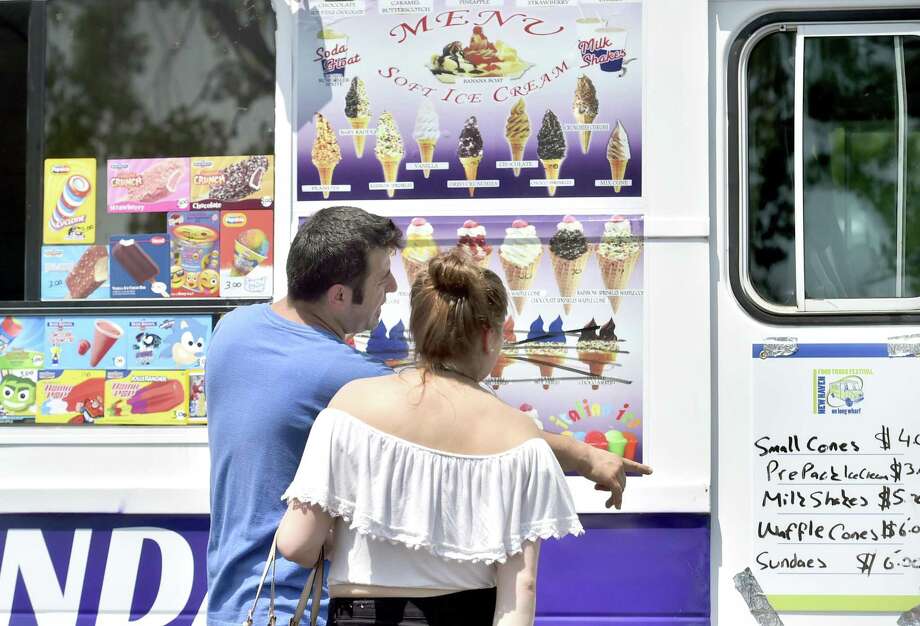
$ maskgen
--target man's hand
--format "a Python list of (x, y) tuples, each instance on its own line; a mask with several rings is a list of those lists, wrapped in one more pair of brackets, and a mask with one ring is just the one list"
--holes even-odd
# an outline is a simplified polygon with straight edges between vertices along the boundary
[(626, 472), (648, 475), (652, 473), (652, 468), (578, 441), (573, 438), (543, 431), (541, 435), (550, 446), (564, 471), (577, 473), (595, 483), (595, 489), (599, 491), (607, 491), (611, 493), (605, 504), (606, 508), (614, 507), (620, 510), (622, 503), (622, 497), (626, 482)]
[(586, 478), (595, 483), (595, 490), (610, 492), (610, 496), (605, 503), (606, 508), (613, 506), (617, 509), (621, 508), (623, 495), (626, 485), (626, 472), (648, 475), (653, 471), (651, 467), (621, 457), (615, 454), (595, 448), (591, 446), (586, 446), (588, 449), (583, 468), (579, 473)]

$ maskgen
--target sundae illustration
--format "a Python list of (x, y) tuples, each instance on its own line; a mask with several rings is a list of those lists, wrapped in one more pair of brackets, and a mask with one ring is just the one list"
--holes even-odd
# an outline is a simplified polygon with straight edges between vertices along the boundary
[[(538, 154), (544, 169), (546, 180), (558, 180), (561, 167), (566, 155), (566, 144), (564, 135), (558, 117), (550, 110), (546, 110), (538, 136)], [(554, 184), (547, 187), (550, 196), (554, 196), (556, 188)]]
[[(531, 133), (531, 126), (529, 118), (525, 110), (524, 98), (519, 98), (512, 108), (507, 118), (505, 128), (505, 137), (510, 148), (512, 161), (519, 161), (523, 160), (526, 143)], [(513, 167), (514, 175), (516, 178), (520, 173), (520, 167)]]
[[(464, 169), (466, 178), (469, 182), (476, 180), (479, 165), (482, 159), (483, 151), (483, 140), (475, 116), (470, 116), (466, 121), (459, 137), (459, 143), (457, 153), (459, 159)], [(469, 196), (473, 198), (475, 191), (475, 187), (468, 187)]]
[(454, 41), (444, 46), (440, 54), (434, 54), (428, 67), (439, 81), (450, 84), (455, 83), (457, 76), (518, 78), (533, 65), (519, 58), (516, 50), (499, 40), (493, 44), (488, 39), (481, 26), (475, 26), (468, 46), (464, 47), (460, 41)]
[[(609, 290), (618, 290), (625, 289), (628, 283), (641, 254), (641, 243), (639, 239), (633, 236), (629, 220), (622, 216), (614, 216), (605, 223), (605, 229), (597, 250), (597, 258), (605, 288)], [(614, 295), (608, 297), (614, 312), (618, 312), (622, 296)]]
[[(371, 114), (369, 102), (364, 82), (358, 77), (354, 77), (351, 82), (347, 93), (344, 112), (352, 128), (356, 130), (367, 129)], [(362, 158), (366, 141), (366, 135), (357, 134), (352, 137), (356, 157)]]
[(536, 276), (536, 271), (543, 253), (543, 247), (536, 233), (535, 227), (524, 220), (518, 219), (513, 222), (510, 228), (506, 228), (506, 237), (500, 248), (499, 258), (501, 262), (516, 311), (520, 314), (523, 310), (528, 298), (524, 295), (514, 293), (530, 289)]
[[(557, 231), (551, 238), (549, 242), (549, 249), (556, 280), (561, 296), (565, 298), (571, 298), (575, 296), (582, 279), (590, 254), (590, 248), (581, 223), (574, 216), (566, 215), (561, 222), (557, 224)], [(566, 314), (571, 312), (572, 302), (565, 302), (563, 306)]]
[[(419, 108), (417, 115), (413, 133), (413, 137), (417, 143), (420, 154), (420, 160), (422, 164), (430, 164), (433, 160), (434, 151), (440, 134), (439, 119), (431, 100), (425, 98)], [(423, 167), (423, 176), (429, 179), (430, 167)]]
[(322, 192), (324, 199), (328, 199), (330, 192), (328, 187), (332, 185), (332, 177), (335, 168), (342, 158), (341, 151), (335, 133), (326, 117), (321, 114), (316, 113), (316, 134), (311, 153), (311, 159), (319, 174), (320, 180), (320, 185), (324, 188)]
[[(580, 75), (577, 80), (573, 108), (573, 113), (577, 123), (582, 124), (588, 124), (592, 123), (597, 115), (599, 106), (595, 87), (588, 76)], [(588, 130), (581, 130), (580, 135), (582, 154), (588, 154), (591, 139), (592, 131)]]
[[(385, 112), (380, 116), (376, 132), (375, 154), (382, 167), (385, 182), (392, 183), (397, 181), (399, 166), (405, 154), (403, 140), (396, 122), (391, 113)], [(389, 187), (386, 191), (389, 198), (394, 197), (395, 189)]]
[[(624, 180), (626, 168), (631, 155), (628, 136), (626, 130), (618, 119), (615, 127), (611, 133), (607, 146), (606, 154), (610, 167), (611, 175), (611, 179), (615, 181), (620, 181)], [(620, 192), (622, 185), (614, 184), (614, 190), (617, 194)]]

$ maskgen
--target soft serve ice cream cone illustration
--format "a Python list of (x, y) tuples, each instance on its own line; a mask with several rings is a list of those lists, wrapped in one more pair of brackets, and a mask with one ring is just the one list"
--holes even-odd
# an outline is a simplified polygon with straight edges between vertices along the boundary
[[(392, 183), (397, 181), (399, 166), (404, 156), (405, 151), (401, 134), (391, 113), (385, 111), (380, 117), (376, 131), (376, 137), (375, 154), (382, 166), (385, 182)], [(390, 198), (394, 197), (395, 189), (387, 188), (387, 194)]]
[[(580, 124), (588, 124), (592, 123), (597, 115), (599, 105), (595, 88), (590, 78), (584, 75), (580, 75), (577, 80), (574, 100), (573, 105), (573, 112), (576, 122)], [(579, 132), (582, 151), (582, 154), (588, 154), (592, 133), (590, 130), (583, 130)]]
[(334, 132), (327, 118), (317, 112), (316, 117), (316, 133), (311, 152), (311, 159), (319, 174), (324, 199), (328, 199), (330, 192), (328, 188), (332, 183), (332, 177), (335, 168), (342, 158), (340, 148)]
[[(508, 143), (510, 149), (512, 161), (523, 161), (526, 144), (531, 132), (531, 126), (530, 121), (525, 109), (524, 98), (519, 98), (512, 108), (506, 120), (505, 131), (505, 137)], [(515, 178), (520, 174), (520, 167), (513, 167)]]
[[(420, 161), (423, 165), (432, 163), (435, 148), (440, 135), (439, 118), (430, 99), (425, 98), (419, 108), (414, 127), (413, 136), (419, 148)], [(424, 178), (429, 178), (430, 167), (422, 167)]]
[[(538, 136), (538, 155), (544, 168), (546, 180), (558, 180), (561, 167), (566, 155), (566, 141), (559, 120), (551, 110), (546, 110)], [(550, 196), (555, 196), (556, 185), (549, 185), (547, 189)]]
[(410, 291), (418, 274), (428, 266), (428, 262), (439, 254), (439, 250), (433, 234), (433, 227), (425, 218), (417, 217), (411, 221), (406, 234), (406, 244), (401, 254)]
[[(369, 101), (363, 80), (355, 76), (352, 80), (346, 95), (345, 114), (353, 130), (367, 129), (371, 115)], [(357, 134), (352, 137), (356, 157), (361, 158), (364, 151), (367, 135)]]
[[(475, 116), (471, 116), (466, 121), (460, 134), (457, 154), (460, 161), (463, 166), (467, 181), (475, 181), (477, 177), (478, 168), (483, 156), (483, 140), (478, 127), (477, 121)], [(468, 187), (469, 197), (473, 197), (475, 193), (475, 187)]]
[[(606, 154), (610, 167), (611, 175), (611, 179), (615, 181), (622, 181), (625, 177), (626, 168), (631, 156), (628, 136), (625, 128), (618, 119), (615, 127), (611, 133), (607, 146)], [(622, 185), (614, 184), (614, 190), (617, 194), (620, 192)]]

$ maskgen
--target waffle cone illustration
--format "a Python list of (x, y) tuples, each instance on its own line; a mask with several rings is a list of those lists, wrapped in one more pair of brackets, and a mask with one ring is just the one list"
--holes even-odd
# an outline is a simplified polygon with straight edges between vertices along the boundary
[[(417, 141), (420, 153), (420, 159), (422, 163), (431, 163), (433, 160), (433, 156), (435, 148), (437, 142), (434, 140), (422, 139)], [(422, 169), (424, 178), (429, 178), (430, 168), (424, 167)]]
[(419, 262), (407, 257), (403, 257), (403, 263), (410, 289), (414, 283), (416, 278), (421, 271), (427, 268), (427, 262)]
[[(384, 181), (388, 183), (392, 183), (397, 181), (399, 165), (400, 165), (401, 159), (389, 158), (379, 159), (383, 170), (384, 177)], [(389, 198), (394, 197), (396, 189), (391, 188), (386, 189)]]
[[(362, 134), (357, 134), (352, 136), (352, 139), (356, 157), (362, 159), (366, 142), (366, 135)], [(362, 117), (347, 118), (352, 128), (356, 130), (366, 129), (368, 126), (370, 118), (366, 116), (360, 116)]]
[[(513, 142), (509, 140), (509, 145), (511, 153), (511, 161), (522, 161), (524, 154), (526, 144), (526, 140), (522, 142)], [(520, 167), (514, 167), (513, 170), (515, 177), (519, 176), (521, 169)]]
[[(558, 180), (562, 163), (564, 159), (561, 158), (557, 159), (541, 159), (544, 169), (546, 180)], [(554, 196), (556, 188), (556, 185), (551, 185), (547, 187), (547, 189), (550, 196)]]
[[(611, 180), (623, 180), (625, 176), (625, 172), (629, 159), (608, 159), (610, 167), (611, 175)], [(617, 194), (620, 192), (622, 185), (618, 185), (614, 184), (614, 190)]]
[[(320, 179), (320, 184), (325, 187), (331, 185), (334, 170), (336, 166), (334, 163), (333, 165), (317, 166)], [(330, 190), (326, 189), (322, 191), (323, 199), (328, 199), (330, 194)]]
[[(642, 251), (638, 249), (622, 258), (609, 258), (599, 254), (597, 256), (602, 278), (606, 289), (611, 290), (617, 290), (624, 289), (627, 285)], [(609, 296), (609, 300), (614, 312), (618, 312), (621, 300), (621, 296)]]
[[(536, 271), (542, 256), (542, 254), (527, 266), (520, 266), (509, 262), (500, 255), (504, 272), (507, 280), (509, 291), (518, 291), (530, 289), (535, 279)], [(513, 301), (515, 309), (519, 314), (522, 313), (528, 299), (528, 296), (513, 296)]]
[(477, 266), (482, 269), (489, 269), (489, 266), (491, 257), (491, 253), (488, 254), (481, 258), (479, 258), (474, 261)]
[[(575, 296), (582, 279), (590, 254), (586, 253), (572, 260), (569, 260), (551, 253), (550, 254), (556, 281), (560, 291), (560, 295), (565, 298), (571, 298)], [(563, 305), (566, 314), (570, 313), (572, 306), (570, 302)]]
[[(583, 130), (579, 132), (582, 154), (588, 154), (592, 133), (590, 130)], [(583, 114), (576, 114), (575, 117), (577, 123), (582, 124), (589, 124), (593, 122), (596, 116), (597, 115)]]
[[(472, 156), (470, 157), (461, 157), (460, 160), (464, 168), (466, 180), (473, 181), (477, 179), (478, 168), (482, 158), (481, 156)], [(469, 187), (468, 190), (470, 197), (473, 197), (475, 193), (475, 187)]]

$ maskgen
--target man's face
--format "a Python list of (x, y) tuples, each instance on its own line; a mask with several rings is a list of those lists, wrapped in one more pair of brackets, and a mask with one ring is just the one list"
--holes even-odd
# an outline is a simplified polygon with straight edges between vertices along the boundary
[(347, 325), (346, 332), (351, 333), (372, 330), (377, 324), (379, 320), (382, 306), (386, 299), (386, 294), (395, 291), (397, 286), (396, 281), (391, 272), (391, 251), (387, 249), (377, 248), (368, 251), (368, 271), (363, 283), (363, 300), (361, 304), (352, 303), (347, 313)]

